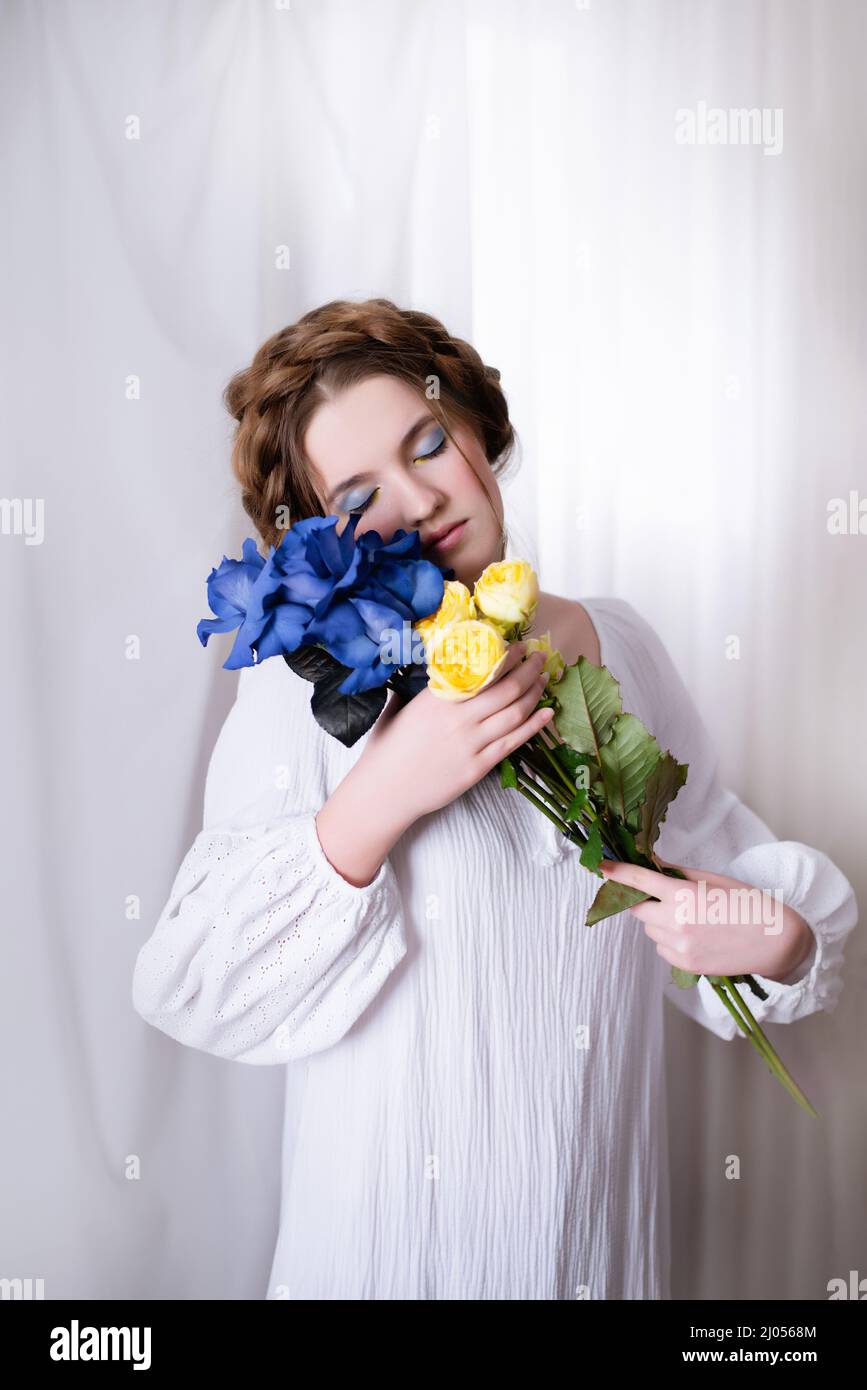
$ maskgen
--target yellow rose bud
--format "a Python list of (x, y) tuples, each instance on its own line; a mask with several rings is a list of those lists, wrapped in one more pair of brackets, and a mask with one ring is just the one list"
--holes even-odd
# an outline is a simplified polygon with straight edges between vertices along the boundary
[(487, 566), (479, 577), (474, 587), (474, 596), (477, 612), (504, 629), (523, 628), (529, 623), (537, 605), (539, 591), (537, 577), (529, 562), (522, 560), (492, 562)]
[(561, 652), (557, 649), (552, 648), (549, 631), (539, 638), (530, 638), (525, 640), (525, 648), (528, 656), (536, 650), (547, 653), (544, 668), (547, 678), (545, 686), (558, 682), (562, 677), (566, 664)]
[(476, 617), (474, 601), (469, 589), (459, 580), (445, 580), (442, 599), (439, 608), (432, 614), (413, 623), (414, 629), (420, 633), (423, 642), (427, 648), (436, 631), (454, 621)]
[(483, 620), (475, 619), (460, 619), (437, 630), (427, 650), (428, 660), (428, 688), (438, 697), (453, 701), (462, 701), (476, 694), (495, 680), (508, 654), (508, 644), (495, 626)]

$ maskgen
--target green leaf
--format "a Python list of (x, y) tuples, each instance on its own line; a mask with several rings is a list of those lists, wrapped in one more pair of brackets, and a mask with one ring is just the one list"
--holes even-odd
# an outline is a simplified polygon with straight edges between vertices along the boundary
[(579, 788), (576, 795), (569, 804), (564, 813), (564, 819), (568, 821), (580, 819), (581, 814), (587, 803), (588, 799), (588, 793), (584, 788)]
[(671, 977), (674, 984), (683, 989), (692, 987), (696, 985), (701, 976), (692, 972), (687, 971), (675, 966), (671, 966)]
[(620, 685), (607, 668), (596, 666), (582, 655), (574, 665), (567, 667), (557, 686), (557, 697), (560, 708), (553, 720), (561, 736), (576, 752), (589, 755), (598, 762), (600, 750), (608, 741), (615, 721), (622, 712)]
[(614, 915), (648, 898), (648, 894), (624, 884), (609, 879), (600, 888), (587, 914), (585, 923), (588, 927), (605, 918)]
[(647, 783), (645, 800), (640, 808), (640, 829), (636, 839), (637, 846), (642, 853), (649, 855), (657, 838), (661, 824), (665, 818), (668, 806), (686, 782), (689, 764), (679, 764), (670, 752), (664, 752)]
[(625, 713), (616, 720), (610, 740), (600, 750), (600, 761), (609, 811), (625, 822), (629, 812), (643, 802), (647, 782), (660, 760), (661, 750), (656, 740), (634, 714)]
[(573, 782), (577, 784), (579, 791), (589, 792), (593, 779), (599, 779), (600, 771), (597, 763), (590, 755), (579, 753), (567, 743), (563, 742), (548, 748), (548, 752), (564, 769)]
[(585, 868), (595, 872), (603, 857), (601, 834), (598, 824), (595, 824), (588, 835), (586, 842), (582, 849), (579, 861)]
[(614, 827), (618, 841), (624, 852), (623, 856), (624, 862), (637, 863), (641, 856), (637, 848), (635, 840), (629, 828), (618, 821), (614, 821)]
[[(741, 974), (728, 977), (732, 984), (745, 983), (760, 1000), (768, 999), (768, 994), (753, 976), (748, 974)], [(711, 984), (727, 987), (728, 982), (725, 976), (709, 976), (705, 976)]]
[(559, 743), (549, 750), (555, 758), (573, 778), (578, 766), (587, 761), (566, 743)]
[(518, 788), (518, 781), (514, 765), (510, 758), (506, 757), (500, 762), (500, 785), (504, 788)]

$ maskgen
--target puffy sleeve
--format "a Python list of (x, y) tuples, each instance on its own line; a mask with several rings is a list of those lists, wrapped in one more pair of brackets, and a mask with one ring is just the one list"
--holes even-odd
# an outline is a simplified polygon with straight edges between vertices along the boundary
[(177, 1041), (223, 1058), (259, 1065), (285, 1063), (323, 1050), (339, 1041), (372, 1001), (407, 951), (401, 892), (389, 857), (368, 885), (353, 886), (330, 864), (319, 841), (314, 818), (332, 789), (327, 786), (325, 735), (309, 710), (310, 686), (276, 657), (241, 671), (237, 698), (219, 734), (207, 772), (202, 829), (181, 862), (168, 899), (148, 940), (141, 946), (134, 968), (133, 1005), (143, 1019)]
[[(779, 890), (782, 901), (795, 909), (810, 926), (815, 941), (807, 958), (781, 982), (754, 975), (769, 997), (763, 1002), (745, 986), (739, 986), (757, 1022), (788, 1023), (820, 1010), (833, 1011), (843, 987), (844, 942), (858, 921), (857, 899), (847, 878), (825, 852), (794, 840), (780, 841), (763, 820), (719, 780), (717, 750), (694, 702), (656, 631), (632, 606), (618, 599), (616, 616), (629, 647), (628, 663), (636, 692), (641, 691), (641, 708), (632, 707), (662, 746), (689, 767), (687, 781), (669, 807), (655, 846), (661, 859), (687, 867), (708, 869), (770, 891)], [(694, 988), (681, 989), (670, 979), (670, 964), (659, 958), (664, 968), (664, 995), (689, 1016), (724, 1039), (744, 1036), (703, 976)], [(624, 709), (631, 708), (624, 688)]]

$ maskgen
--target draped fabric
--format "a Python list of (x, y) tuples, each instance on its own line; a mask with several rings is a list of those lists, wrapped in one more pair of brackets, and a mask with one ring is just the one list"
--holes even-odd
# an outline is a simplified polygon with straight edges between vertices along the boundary
[[(264, 1298), (278, 1224), (285, 1092), (279, 1067), (248, 1068), (183, 1047), (149, 1029), (131, 1006), (132, 967), (202, 821), (205, 770), (238, 684), (221, 666), (228, 646), (195, 641), (209, 569), (252, 533), (228, 469), (230, 424), (219, 395), (268, 334), (328, 298), (381, 296), (434, 313), (499, 369), (522, 447), (505, 493), (512, 551), (537, 563), (546, 590), (631, 601), (661, 635), (719, 748), (723, 779), (781, 838), (825, 851), (863, 896), (861, 714), (867, 605), (859, 508), (865, 488), (863, 187), (865, 14), (860, 2), (687, 0), (290, 2), (9, 0), (0, 7), (0, 145), (7, 215), (1, 220), (4, 430), (2, 514), (5, 916), (2, 1011), (6, 1137), (3, 1158), (3, 1277), (43, 1279), (45, 1297)], [(666, 1025), (673, 1298), (819, 1298), (864, 1257), (863, 947), (859, 928), (849, 942), (839, 1007), (772, 1031), (774, 1044), (821, 1114), (817, 1124), (799, 1110), (752, 1056), (668, 1007)]]

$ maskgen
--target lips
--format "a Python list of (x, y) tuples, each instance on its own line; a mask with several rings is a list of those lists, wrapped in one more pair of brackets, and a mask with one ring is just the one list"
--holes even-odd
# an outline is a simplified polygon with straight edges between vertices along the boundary
[(465, 518), (436, 533), (428, 541), (425, 548), (431, 550), (437, 550), (448, 549), (459, 540), (466, 523)]

